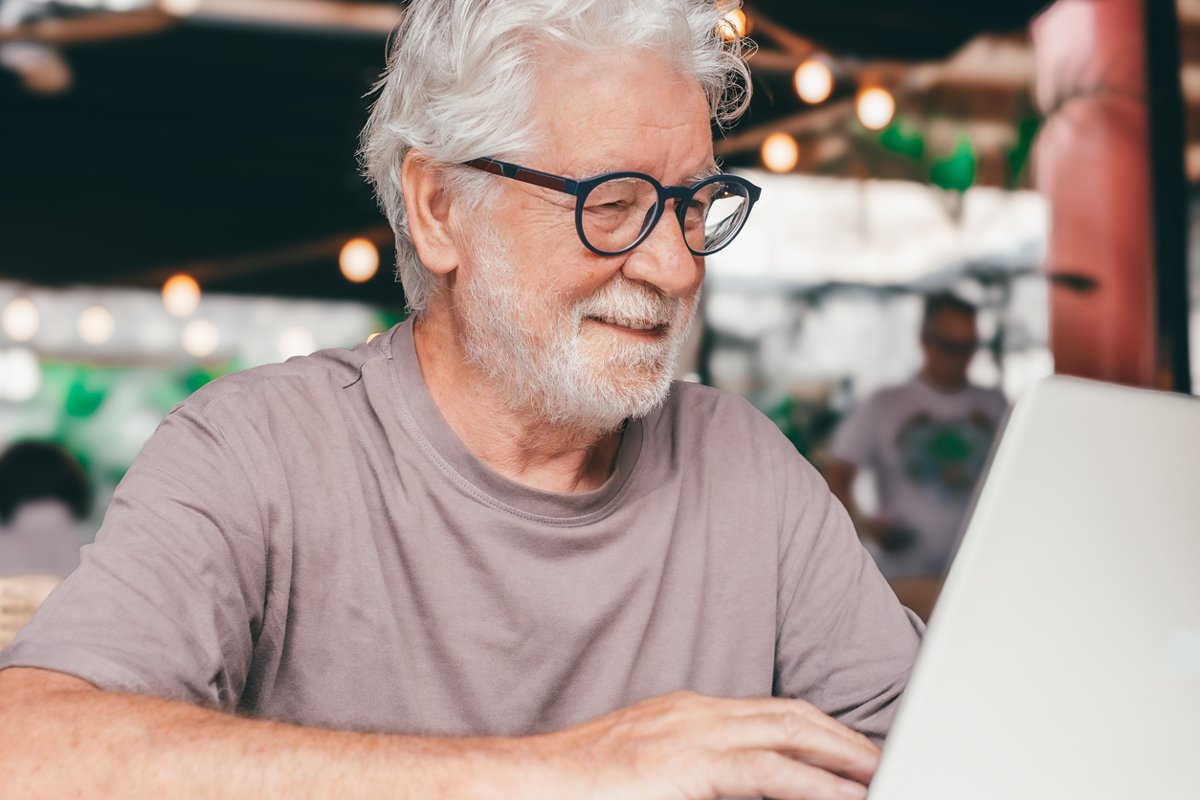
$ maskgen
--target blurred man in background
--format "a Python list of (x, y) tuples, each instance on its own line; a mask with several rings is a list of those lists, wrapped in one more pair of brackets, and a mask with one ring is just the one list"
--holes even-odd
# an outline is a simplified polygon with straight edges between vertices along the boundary
[(83, 468), (73, 456), (61, 447), (45, 442), (25, 441), (11, 445), (0, 457), (0, 648), (5, 647), (29, 621), (51, 591), (78, 566), (80, 548), (88, 538), (81, 524), (88, 514), (91, 504), (91, 487)]
[[(936, 294), (926, 299), (920, 332), (924, 363), (919, 373), (905, 383), (879, 391), (862, 403), (845, 419), (834, 436), (827, 476), (831, 489), (849, 511), (859, 531), (872, 550), (884, 575), (893, 580), (942, 576), (946, 570), (976, 484), (986, 462), (995, 434), (1007, 407), (1002, 393), (969, 384), (967, 370), (979, 346), (976, 307), (952, 294)], [(876, 482), (879, 509), (871, 515), (860, 510), (854, 495), (855, 476), (863, 469), (870, 470)]]
[(52, 574), (61, 578), (71, 573), (79, 565), (79, 550), (86, 538), (81, 525), (91, 508), (91, 488), (84, 470), (72, 455), (60, 447), (46, 442), (25, 441), (11, 445), (0, 457), (0, 576), (27, 573)]
[(700, 800), (728, 796), (808, 800), (863, 797), (919, 644), (921, 627), (897, 603), (821, 478), (767, 419), (741, 398), (670, 378), (698, 299), (705, 258), (739, 233), (759, 190), (743, 177), (719, 173), (710, 128), (744, 109), (748, 76), (736, 39), (719, 29), (725, 8), (697, 0), (418, 0), (408, 6), (364, 140), (365, 161), (397, 237), (399, 270), (414, 318), (355, 350), (332, 350), (215, 380), (170, 413), (120, 484), (102, 530), (80, 566), (0, 659), (0, 767), (15, 796), (171, 796), (605, 798)]

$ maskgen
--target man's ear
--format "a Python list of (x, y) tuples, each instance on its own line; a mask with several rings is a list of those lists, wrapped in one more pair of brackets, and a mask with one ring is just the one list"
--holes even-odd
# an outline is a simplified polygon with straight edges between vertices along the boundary
[(422, 262), (432, 273), (446, 276), (458, 267), (460, 253), (451, 228), (451, 202), (444, 186), (442, 172), (427, 155), (411, 149), (405, 157), (401, 170), (401, 181), (411, 239)]

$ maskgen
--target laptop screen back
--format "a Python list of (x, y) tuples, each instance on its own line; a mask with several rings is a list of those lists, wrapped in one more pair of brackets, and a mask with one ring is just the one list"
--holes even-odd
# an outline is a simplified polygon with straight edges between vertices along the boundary
[(1044, 380), (1018, 402), (1002, 436), (943, 591), (869, 796), (873, 800), (1000, 800), (1050, 798), (1193, 800), (1200, 797), (1200, 399), (1057, 377)]

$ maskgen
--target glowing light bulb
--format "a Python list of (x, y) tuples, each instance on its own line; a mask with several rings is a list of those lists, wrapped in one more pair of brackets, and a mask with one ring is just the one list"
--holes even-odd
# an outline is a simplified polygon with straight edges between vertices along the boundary
[(85, 343), (94, 346), (104, 345), (112, 337), (115, 327), (115, 321), (112, 314), (104, 305), (94, 305), (87, 308), (81, 313), (78, 323), (78, 334)]
[(33, 352), (23, 347), (16, 347), (8, 351), (0, 350), (0, 398), (16, 403), (25, 402), (36, 396), (41, 385), (41, 371), (39, 361)]
[(795, 72), (793, 81), (796, 92), (801, 99), (810, 104), (818, 104), (828, 99), (832, 92), (834, 83), (833, 74), (829, 67), (824, 61), (817, 59), (809, 59), (801, 64)]
[(370, 280), (377, 272), (379, 264), (379, 252), (375, 245), (370, 241), (364, 238), (358, 237), (347, 241), (340, 251), (339, 258), (339, 264), (342, 275), (348, 280), (355, 283), (362, 283)]
[(767, 137), (762, 144), (761, 153), (762, 159), (766, 167), (770, 170), (777, 173), (786, 173), (792, 171), (798, 162), (799, 156), (799, 147), (795, 139), (786, 133), (776, 132)]
[(12, 300), (5, 306), (0, 323), (8, 337), (15, 341), (22, 342), (30, 340), (36, 335), (40, 322), (40, 315), (36, 305), (29, 298), (19, 297)]
[(895, 100), (891, 93), (885, 89), (877, 87), (865, 89), (859, 93), (856, 105), (856, 111), (859, 120), (864, 127), (871, 130), (883, 130), (892, 120), (895, 113)]
[(721, 35), (727, 40), (731, 40), (744, 37), (747, 32), (747, 17), (743, 10), (739, 8), (735, 8), (726, 13), (722, 19), (719, 28)]
[(178, 274), (169, 278), (164, 284), (162, 291), (162, 299), (167, 310), (172, 316), (183, 318), (192, 314), (198, 306), (201, 298), (201, 290), (197, 281), (188, 274)]
[(202, 318), (190, 321), (184, 328), (182, 332), (182, 343), (186, 352), (194, 358), (204, 358), (213, 354), (218, 348), (220, 341), (219, 332), (215, 324), (208, 320)]

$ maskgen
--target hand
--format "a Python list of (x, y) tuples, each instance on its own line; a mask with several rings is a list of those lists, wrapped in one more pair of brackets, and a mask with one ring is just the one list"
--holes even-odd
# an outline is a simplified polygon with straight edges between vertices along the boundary
[[(722, 797), (757, 797), (765, 795), (780, 800), (861, 800), (878, 763), (879, 749), (864, 736), (840, 724), (804, 701), (775, 698), (718, 699), (684, 691), (654, 698), (560, 732), (537, 738), (535, 758), (554, 772), (552, 796), (604, 800), (709, 800)], [(542, 785), (522, 795), (541, 798)]]

